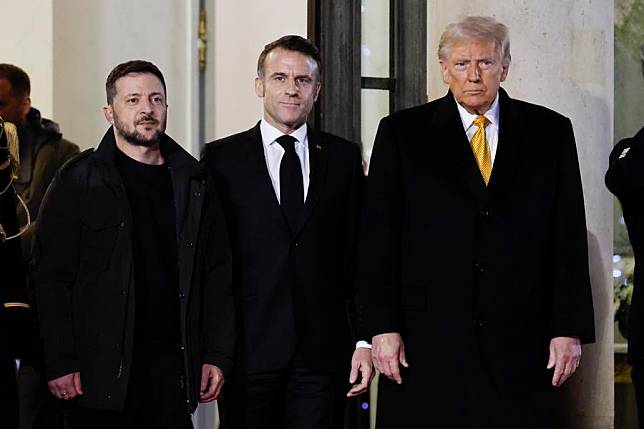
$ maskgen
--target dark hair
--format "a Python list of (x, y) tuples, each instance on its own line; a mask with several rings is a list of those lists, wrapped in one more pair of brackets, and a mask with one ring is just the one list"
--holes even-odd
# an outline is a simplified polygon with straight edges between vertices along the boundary
[(298, 35), (286, 35), (266, 45), (259, 56), (257, 66), (257, 74), (260, 79), (264, 79), (264, 64), (266, 56), (272, 51), (279, 48), (291, 51), (299, 52), (311, 58), (316, 62), (318, 71), (318, 79), (320, 79), (322, 71), (321, 66), (322, 66), (320, 54), (318, 48), (308, 40)]
[(21, 97), (28, 97), (30, 94), (30, 81), (29, 77), (25, 71), (15, 65), (3, 63), (4, 64), (0, 64), (0, 79), (7, 79), (11, 85), (14, 96)]
[(108, 76), (105, 85), (108, 105), (111, 105), (116, 94), (116, 87), (115, 85), (117, 80), (129, 74), (136, 73), (147, 73), (156, 76), (161, 82), (165, 93), (167, 94), (165, 81), (162, 73), (155, 65), (150, 62), (143, 60), (132, 60), (121, 64), (120, 64), (113, 68), (113, 69)]

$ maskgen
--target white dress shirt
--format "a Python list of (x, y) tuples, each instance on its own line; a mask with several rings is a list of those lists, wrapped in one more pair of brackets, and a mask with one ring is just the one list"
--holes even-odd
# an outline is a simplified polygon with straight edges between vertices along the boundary
[[(282, 158), (285, 152), (284, 148), (275, 140), (285, 134), (262, 119), (260, 124), (260, 128), (262, 139), (265, 158), (269, 174), (278, 202), (280, 202), (280, 166)], [(310, 178), (309, 175), (310, 169), (307, 130), (307, 124), (305, 123), (294, 131), (290, 135), (296, 139), (295, 146), (295, 151), (300, 161), (303, 179), (303, 191), (304, 189), (303, 202), (307, 197)]]
[[(284, 148), (275, 140), (285, 134), (262, 119), (260, 124), (260, 128), (265, 158), (269, 174), (278, 202), (280, 201), (280, 166), (281, 160), (285, 152)], [(304, 202), (307, 196), (310, 179), (309, 175), (310, 171), (309, 154), (307, 130), (307, 124), (305, 123), (289, 135), (296, 139), (295, 146), (295, 150), (299, 158), (303, 176)], [(355, 348), (371, 348), (371, 345), (365, 341), (358, 341)]]
[[(485, 129), (486, 139), (489, 145), (492, 165), (493, 166), (498, 144), (499, 128), (499, 97), (498, 92), (494, 101), (488, 110), (483, 114), (490, 122)], [(457, 102), (456, 102), (463, 126), (467, 135), (468, 141), (470, 141), (478, 128), (473, 122), (477, 118), (478, 114), (471, 114)]]

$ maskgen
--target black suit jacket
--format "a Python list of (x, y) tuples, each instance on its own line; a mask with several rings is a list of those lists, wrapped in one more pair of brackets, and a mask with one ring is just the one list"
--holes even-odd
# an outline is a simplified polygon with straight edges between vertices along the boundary
[(237, 365), (240, 371), (256, 372), (282, 369), (288, 364), (296, 348), (307, 366), (314, 369), (338, 371), (348, 368), (353, 347), (347, 314), (347, 303), (352, 299), (357, 229), (363, 179), (359, 146), (329, 134), (318, 132), (309, 127), (308, 137), (310, 164), (310, 184), (300, 225), (294, 233), (290, 232), (272, 186), (265, 160), (259, 123), (253, 129), (207, 144), (203, 160), (214, 178), (226, 215), (233, 251), (234, 271), (233, 286), (236, 304), (239, 358)]
[(605, 177), (606, 184), (610, 191), (617, 196), (622, 206), (625, 221), (636, 261), (634, 277), (636, 284), (633, 291), (629, 315), (628, 332), (628, 357), (631, 362), (644, 362), (644, 294), (640, 289), (641, 285), (644, 249), (644, 127), (632, 138), (624, 139), (617, 143), (610, 154), (608, 170)]
[(584, 203), (573, 132), (570, 120), (548, 109), (509, 98), (504, 91), (500, 89), (500, 135), (490, 183), (486, 188), (477, 166), (452, 95), (384, 118), (380, 124), (370, 165), (365, 198), (359, 279), (364, 297), (366, 330), (372, 335), (390, 332), (402, 333), (410, 368), (403, 372), (404, 383), (400, 386), (380, 378), (379, 427), (423, 427), (424, 415), (438, 416), (440, 427), (460, 428), (547, 427), (542, 398), (548, 393), (551, 373), (546, 370), (549, 340), (558, 336), (579, 336), (583, 342), (594, 341), (593, 311), (588, 269)]

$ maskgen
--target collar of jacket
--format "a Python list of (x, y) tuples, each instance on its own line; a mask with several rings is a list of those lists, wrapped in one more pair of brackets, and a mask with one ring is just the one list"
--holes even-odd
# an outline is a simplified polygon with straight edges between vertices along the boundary
[[(177, 174), (185, 175), (189, 177), (206, 175), (205, 169), (200, 163), (171, 138), (164, 133), (161, 138), (160, 148), (163, 156), (168, 166)], [(113, 127), (109, 127), (95, 151), (96, 157), (103, 162), (113, 168), (115, 168), (115, 151), (118, 150), (116, 144)]]

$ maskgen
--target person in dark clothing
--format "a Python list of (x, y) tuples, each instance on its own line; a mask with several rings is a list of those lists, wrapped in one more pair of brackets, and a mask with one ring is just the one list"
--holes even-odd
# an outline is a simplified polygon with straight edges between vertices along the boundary
[(353, 284), (353, 277), (362, 186), (364, 178), (359, 147), (341, 138), (309, 127), (306, 121), (321, 88), (321, 61), (317, 48), (301, 36), (287, 35), (266, 45), (259, 57), (255, 90), (263, 102), (263, 119), (251, 129), (208, 144), (204, 151), (203, 162), (212, 174), (224, 208), (234, 256), (233, 281), (238, 328), (237, 359), (220, 405), (222, 427), (228, 429), (283, 428), (334, 429), (343, 427), (346, 399), (365, 392), (373, 375), (369, 345), (363, 342), (355, 320), (350, 329), (348, 308), (358, 313), (359, 307)]
[[(39, 110), (32, 107), (30, 94), (31, 88), (29, 77), (26, 72), (14, 65), (8, 64), (0, 64), (0, 114), (6, 121), (14, 123), (17, 128), (20, 141), (20, 164), (16, 173), (17, 177), (14, 182), (16, 190), (28, 207), (32, 219), (36, 220), (38, 215), (42, 199), (57, 170), (67, 161), (79, 153), (79, 147), (64, 138), (57, 123), (53, 121), (42, 117)], [(22, 238), (24, 260), (28, 262), (31, 256), (31, 236), (32, 230), (30, 227)], [(26, 214), (23, 208), (19, 206), (18, 211), (21, 223), (26, 220)]]
[[(42, 199), (56, 171), (67, 161), (79, 153), (79, 147), (63, 138), (57, 123), (41, 117), (40, 112), (31, 105), (31, 85), (28, 73), (13, 64), (0, 64), (0, 116), (16, 125), (20, 141), (19, 154), (20, 162), (14, 181), (14, 187), (25, 203), (26, 209), (20, 204), (17, 210), (20, 224), (26, 224), (28, 211), (33, 221), (37, 219)], [(43, 374), (42, 355), (37, 333), (38, 329), (34, 322), (29, 337), (34, 339), (33, 344), (28, 344), (21, 362), (18, 378), (18, 385), (20, 400), (20, 428), (25, 429), (45, 429), (62, 427), (62, 411), (50, 397)], [(31, 253), (34, 222), (21, 236), (23, 260), (27, 269), (31, 260)], [(33, 305), (33, 286), (28, 278), (28, 302)]]
[(0, 284), (0, 412), (3, 428), (12, 429), (18, 428), (18, 394), (16, 382), (16, 372), (15, 359), (22, 356), (30, 322), (30, 307), (26, 299), (25, 274), (20, 247), (20, 236), (21, 230), (16, 213), (16, 195), (13, 185), (14, 172), (18, 165), (18, 144), (17, 133), (13, 124), (5, 123), (0, 117), (0, 273), (2, 277)]
[(167, 113), (165, 81), (157, 67), (146, 61), (136, 60), (117, 65), (107, 78), (105, 116), (112, 125), (96, 150), (87, 150), (61, 168), (44, 199), (35, 239), (35, 278), (49, 389), (56, 398), (72, 402), (65, 419), (70, 428), (192, 428), (190, 416), (198, 403), (217, 399), (226, 374), (232, 366), (234, 345), (234, 317), (231, 287), (231, 258), (223, 213), (209, 178), (200, 164), (164, 133)]
[(627, 359), (632, 368), (632, 379), (635, 390), (639, 423), (639, 428), (644, 428), (644, 292), (639, 290), (640, 280), (644, 274), (644, 159), (644, 127), (632, 138), (627, 138), (622, 140), (615, 145), (609, 157), (609, 168), (605, 177), (605, 182), (608, 188), (620, 201), (635, 260), (634, 287), (629, 314), (628, 329), (628, 352)]

